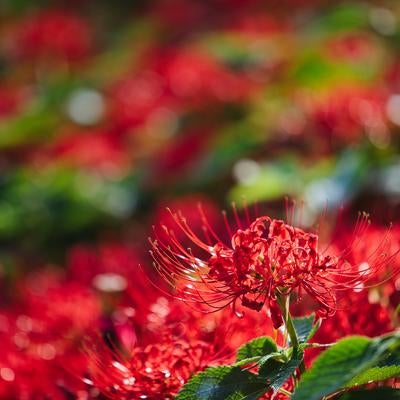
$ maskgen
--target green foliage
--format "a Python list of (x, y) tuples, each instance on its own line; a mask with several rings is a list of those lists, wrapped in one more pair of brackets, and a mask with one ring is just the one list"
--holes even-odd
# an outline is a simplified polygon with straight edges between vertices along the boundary
[(338, 400), (376, 400), (380, 399), (389, 400), (396, 400), (400, 399), (400, 389), (384, 388), (375, 388), (377, 389), (365, 390), (355, 390), (347, 393), (339, 397)]
[(341, 5), (331, 10), (323, 17), (321, 17), (320, 24), (326, 31), (335, 31), (350, 30), (364, 27), (368, 25), (368, 8), (363, 4), (353, 3), (355, 4), (351, 4)]
[[(297, 347), (279, 348), (272, 338), (266, 336), (254, 339), (240, 347), (237, 353), (237, 362), (232, 366), (224, 366), (211, 368), (191, 378), (178, 395), (177, 399), (181, 400), (256, 399), (268, 391), (275, 393), (293, 376), (297, 377), (300, 381), (292, 397), (293, 400), (319, 400), (325, 396), (331, 395), (353, 387), (376, 381), (381, 381), (400, 376), (400, 366), (398, 352), (400, 345), (400, 338), (398, 334), (387, 335), (373, 339), (361, 336), (352, 336), (341, 340), (324, 352), (314, 361), (313, 366), (300, 377), (296, 372), (304, 358), (304, 349), (307, 342), (313, 335), (320, 325), (314, 323), (314, 314), (306, 317), (292, 319), (301, 345)], [(359, 399), (363, 391), (352, 391), (344, 394), (340, 399)], [(398, 398), (398, 392), (388, 391), (388, 398)], [(252, 366), (254, 372), (258, 367), (258, 374), (242, 368), (244, 366)], [(372, 398), (368, 392), (366, 399)], [(386, 393), (385, 388), (382, 393)]]
[[(303, 359), (304, 353), (302, 349), (298, 348), (279, 349), (274, 341), (269, 337), (259, 337), (243, 345), (238, 351), (237, 358), (237, 362), (234, 366), (210, 368), (203, 372), (195, 376), (184, 386), (177, 399), (179, 400), (228, 399), (256, 399), (269, 390), (272, 390), (275, 394), (291, 376), (295, 371)], [(240, 369), (240, 366), (248, 365), (257, 364), (259, 368), (259, 374), (251, 373), (247, 370)], [(307, 321), (311, 318), (307, 316)]]
[(274, 359), (270, 359), (260, 365), (259, 375), (266, 378), (268, 384), (275, 394), (292, 375), (298, 367), (303, 359), (305, 353), (300, 349), (294, 349), (290, 358), (287, 362), (279, 362)]
[(260, 380), (256, 375), (248, 371), (235, 367), (222, 366), (209, 368), (203, 372), (194, 376), (183, 388), (177, 396), (176, 400), (219, 400), (223, 399), (228, 400), (256, 400), (267, 391), (267, 386), (264, 380)]
[(62, 251), (62, 244), (73, 243), (89, 235), (94, 236), (99, 229), (111, 228), (117, 224), (121, 225), (121, 221), (134, 212), (138, 200), (136, 178), (131, 175), (122, 179), (109, 179), (90, 172), (78, 171), (62, 167), (31, 171), (24, 169), (16, 171), (12, 174), (4, 174), (0, 183), (0, 240), (3, 245), (3, 252), (0, 256), (3, 260), (7, 260), (7, 252), (9, 248), (23, 252), (36, 254), (40, 251), (46, 250), (49, 257), (57, 260)]
[(254, 357), (258, 358), (277, 351), (277, 346), (275, 342), (272, 338), (268, 337), (259, 337), (247, 343), (240, 347), (237, 353), (237, 361), (242, 361), (248, 359), (254, 358)]
[(375, 339), (359, 336), (353, 336), (341, 340), (323, 353), (316, 359), (313, 365), (304, 375), (293, 396), (293, 400), (318, 400), (325, 396), (333, 393), (347, 386), (355, 377), (359, 376), (377, 365), (388, 353), (390, 348), (400, 340), (397, 336), (388, 336)]
[(0, 148), (2, 149), (11, 148), (18, 145), (35, 143), (50, 136), (50, 132), (54, 129), (60, 118), (53, 113), (49, 111), (43, 103), (38, 102), (37, 104), (32, 104), (30, 108), (16, 117), (5, 120), (0, 122)]
[(305, 343), (312, 338), (318, 328), (319, 324), (314, 324), (315, 315), (313, 314), (307, 317), (293, 318), (293, 323), (295, 328), (299, 343)]
[(352, 379), (347, 385), (349, 387), (366, 384), (366, 383), (386, 380), (391, 378), (400, 376), (400, 365), (397, 366), (391, 365), (392, 366), (374, 367), (365, 371)]
[[(257, 399), (269, 390), (276, 394), (292, 376), (296, 376), (300, 381), (292, 396), (292, 400), (319, 400), (327, 396), (364, 384), (377, 381), (381, 381), (400, 376), (400, 365), (399, 358), (400, 338), (398, 334), (387, 335), (373, 339), (361, 336), (352, 336), (341, 340), (320, 355), (314, 362), (311, 368), (300, 377), (297, 371), (304, 358), (304, 351), (308, 342), (319, 327), (318, 323), (314, 324), (315, 315), (292, 319), (295, 328), (300, 346), (296, 347), (279, 348), (272, 338), (265, 336), (254, 339), (240, 347), (237, 353), (237, 362), (232, 366), (226, 366), (211, 368), (193, 377), (183, 388), (177, 398), (178, 400)], [(343, 394), (341, 399), (360, 399), (364, 391), (353, 391)], [(389, 390), (387, 394), (389, 399), (398, 397), (398, 392)], [(258, 367), (258, 374), (239, 367), (252, 366), (254, 372)], [(364, 399), (374, 398), (368, 393)], [(387, 393), (384, 388), (382, 395)]]

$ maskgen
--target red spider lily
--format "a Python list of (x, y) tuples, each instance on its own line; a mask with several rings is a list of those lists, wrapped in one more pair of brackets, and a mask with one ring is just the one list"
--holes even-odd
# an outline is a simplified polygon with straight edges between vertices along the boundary
[(145, 398), (150, 400), (167, 399), (173, 399), (183, 385), (193, 374), (202, 370), (215, 361), (215, 351), (210, 343), (199, 341), (174, 340), (166, 337), (164, 340), (156, 344), (135, 348), (128, 358), (103, 345), (96, 343), (87, 348), (90, 378), (86, 382), (99, 390), (103, 394), (112, 399), (132, 399)]
[(157, 173), (155, 178), (160, 180), (159, 176), (164, 182), (168, 178), (173, 178), (188, 171), (188, 170), (195, 160), (199, 159), (204, 152), (208, 142), (215, 132), (212, 128), (207, 127), (203, 127), (199, 129), (190, 129), (182, 133), (181, 136), (166, 144), (164, 148), (157, 152), (154, 161), (154, 168)]
[(213, 344), (214, 349), (233, 362), (236, 349), (255, 336), (268, 335), (273, 336), (277, 333), (273, 330), (272, 324), (265, 323), (264, 316), (260, 313), (249, 310), (246, 314), (246, 318), (235, 318), (227, 308), (215, 313), (205, 314), (188, 307), (183, 303), (174, 299), (168, 299), (165, 297), (160, 297), (157, 301), (150, 306), (150, 311), (147, 316), (145, 325), (140, 328), (144, 331), (140, 338), (142, 345), (157, 341), (161, 335), (166, 334), (178, 339), (184, 338), (188, 341), (205, 341)]
[(70, 250), (68, 256), (68, 265), (69, 279), (79, 282), (84, 285), (90, 285), (97, 293), (102, 300), (103, 306), (109, 311), (116, 310), (116, 318), (119, 322), (131, 320), (139, 327), (145, 326), (151, 305), (155, 303), (160, 296), (160, 291), (150, 284), (148, 278), (139, 268), (140, 260), (140, 254), (132, 247), (114, 242), (107, 242), (97, 246), (77, 245)]
[(45, 58), (72, 61), (76, 61), (81, 60), (88, 56), (91, 51), (92, 45), (92, 34), (87, 21), (76, 14), (63, 10), (54, 9), (42, 11), (28, 16), (19, 23), (15, 28), (15, 32), (11, 34), (11, 41), (14, 53), (19, 57), (27, 59), (38, 59)]
[[(183, 340), (173, 341), (166, 339), (162, 343), (152, 344), (145, 347), (137, 347), (128, 358), (98, 343), (93, 343), (87, 349), (89, 369), (89, 376), (84, 380), (88, 385), (92, 386), (110, 399), (134, 399), (145, 398), (150, 400), (167, 399), (173, 399), (182, 387), (192, 375), (211, 365), (217, 365), (227, 360), (222, 358), (216, 359), (215, 350), (211, 344), (203, 341), (193, 341), (189, 343)], [(271, 391), (261, 398), (266, 400), (274, 398), (280, 400), (287, 399), (287, 396), (281, 393), (274, 397)], [(293, 383), (290, 379), (283, 387), (288, 390), (293, 390)]]
[(340, 310), (331, 318), (326, 319), (322, 324), (315, 337), (315, 341), (321, 343), (331, 343), (347, 335), (366, 335), (372, 337), (384, 334), (393, 330), (393, 326), (390, 317), (389, 310), (378, 303), (371, 303), (367, 292), (359, 293), (351, 292), (341, 301), (349, 306), (344, 310)]
[(113, 274), (122, 276), (128, 282), (136, 277), (138, 269), (137, 266), (140, 262), (140, 258), (138, 253), (134, 248), (111, 241), (112, 242), (105, 242), (96, 246), (82, 245), (77, 245), (71, 248), (68, 254), (68, 264), (69, 278), (86, 284), (93, 283), (93, 279), (98, 275), (105, 274)]
[(55, 275), (43, 272), (21, 283), (21, 300), (14, 308), (0, 311), (0, 398), (37, 399), (45, 398), (60, 399), (68, 398), (67, 393), (74, 394), (85, 388), (81, 381), (76, 379), (75, 375), (82, 375), (86, 370), (86, 360), (78, 350), (80, 341), (89, 327), (93, 326), (100, 317), (100, 305), (93, 293), (77, 283), (57, 280)]
[[(59, 339), (58, 342), (49, 343), (44, 335), (40, 337), (36, 334), (29, 335), (10, 326), (9, 331), (0, 333), (1, 345), (0, 368), (0, 399), (42, 399), (47, 398), (63, 400), (85, 389), (84, 384), (74, 375), (83, 375), (86, 370), (86, 360), (66, 339)], [(13, 325), (16, 321), (10, 321)], [(5, 318), (3, 314), (0, 318)]]
[[(175, 228), (176, 224), (173, 217), (166, 207), (167, 203), (170, 208), (175, 209), (179, 209), (191, 223), (191, 228), (196, 232), (201, 232), (204, 224), (202, 218), (197, 209), (197, 206), (200, 202), (210, 224), (214, 225), (218, 223), (220, 214), (217, 204), (208, 197), (203, 195), (192, 194), (172, 199), (164, 199), (157, 205), (152, 223), (154, 227), (157, 236), (168, 241), (169, 234), (162, 227), (166, 226), (170, 230)], [(184, 232), (178, 231), (175, 233), (180, 242), (189, 244), (190, 242)]]
[(231, 102), (240, 101), (244, 99), (252, 92), (252, 88), (245, 76), (241, 76), (230, 71), (207, 55), (203, 54), (199, 51), (195, 52), (185, 49), (176, 53), (166, 54), (166, 59), (161, 61), (162, 72), (166, 79), (166, 82), (170, 91), (179, 98), (188, 100), (197, 103), (202, 101)]
[[(394, 329), (389, 310), (379, 302), (371, 302), (374, 292), (368, 293), (369, 292), (358, 293), (353, 291), (347, 293), (341, 300), (342, 310), (338, 310), (334, 316), (325, 320), (314, 336), (313, 341), (317, 343), (333, 343), (337, 340), (349, 335), (363, 335), (371, 337), (382, 335), (391, 331)], [(306, 354), (306, 364), (311, 365), (316, 356), (321, 352), (321, 349), (311, 349)]]
[[(360, 239), (356, 246), (352, 246), (346, 256), (348, 261), (353, 264), (360, 264), (367, 260), (369, 255), (371, 252), (371, 243), (379, 243), (380, 245), (379, 251), (392, 255), (390, 261), (395, 267), (400, 265), (400, 254), (399, 250), (400, 240), (400, 225), (398, 224), (393, 225), (390, 230), (386, 228), (373, 224), (371, 224)], [(343, 246), (348, 242), (352, 240), (351, 233), (349, 233), (349, 227), (345, 224), (338, 230), (337, 235), (338, 236), (337, 245)], [(376, 281), (388, 281), (391, 277), (396, 278), (397, 277), (390, 268), (382, 268), (375, 271), (377, 272)], [(392, 283), (394, 283), (395, 279), (391, 279)]]
[(300, 106), (309, 117), (315, 127), (315, 131), (328, 137), (334, 138), (340, 141), (351, 142), (360, 137), (365, 132), (376, 132), (376, 135), (386, 135), (384, 108), (387, 96), (387, 93), (383, 90), (374, 90), (358, 85), (337, 87), (334, 92), (312, 96), (304, 95), (300, 96)]
[(385, 240), (357, 264), (348, 263), (347, 257), (353, 248), (358, 245), (368, 228), (369, 221), (366, 215), (360, 217), (348, 246), (339, 252), (328, 254), (329, 247), (324, 252), (320, 249), (318, 236), (267, 216), (259, 217), (252, 222), (246, 209), (247, 228), (244, 228), (235, 210), (238, 229), (234, 232), (225, 216), (225, 222), (230, 238), (230, 245), (224, 243), (209, 224), (200, 206), (199, 212), (203, 219), (204, 240), (195, 234), (181, 213), (172, 214), (176, 224), (187, 236), (194, 246), (190, 248), (183, 247), (173, 230), (166, 228), (169, 235), (169, 242), (158, 239), (150, 240), (152, 247), (152, 255), (156, 269), (176, 290), (179, 297), (198, 304), (205, 304), (215, 311), (231, 304), (235, 308), (238, 299), (244, 307), (259, 311), (267, 303), (275, 327), (282, 325), (282, 315), (277, 298), (287, 297), (294, 292), (306, 292), (316, 303), (318, 316), (323, 318), (333, 315), (337, 309), (337, 291), (350, 290), (368, 285), (377, 274), (393, 257), (386, 253)]
[(143, 59), (140, 66), (141, 73), (133, 71), (110, 85), (108, 92), (110, 93), (109, 116), (119, 132), (132, 134), (142, 128), (144, 132), (154, 131), (161, 139), (170, 128), (171, 133), (176, 132), (174, 126), (183, 112), (185, 113), (205, 107), (209, 109), (211, 104), (218, 106), (228, 103), (242, 102), (249, 98), (257, 89), (259, 85), (243, 74), (232, 71), (215, 58), (203, 52), (199, 49), (179, 48), (174, 50), (168, 49), (154, 48)]
[[(258, 334), (273, 334), (272, 325), (261, 324), (261, 313), (249, 312), (248, 318), (242, 319), (234, 318), (228, 310), (206, 315), (186, 307), (175, 299), (159, 297), (156, 302), (150, 303), (147, 310), (136, 310), (140, 316), (134, 315), (132, 319), (134, 324), (137, 317), (144, 322), (142, 326), (133, 328), (138, 330), (137, 340), (133, 347), (126, 346), (123, 336), (124, 332), (117, 329), (117, 340), (111, 349), (97, 339), (91, 340), (86, 347), (88, 370), (88, 378), (84, 380), (109, 398), (124, 399), (137, 399), (144, 395), (149, 399), (170, 399), (176, 394), (191, 375), (211, 365), (234, 362), (237, 348)], [(116, 350), (122, 344), (124, 351)]]
[(37, 321), (35, 330), (28, 329), (28, 331), (37, 333), (41, 335), (46, 334), (47, 339), (51, 337), (55, 340), (61, 337), (70, 337), (80, 336), (85, 330), (93, 325), (97, 321), (101, 314), (101, 306), (99, 300), (91, 290), (78, 282), (65, 279), (62, 275), (49, 270), (43, 269), (42, 271), (31, 274), (19, 283), (16, 289), (18, 294), (15, 304), (17, 312), (28, 317), (32, 321)]
[(109, 132), (100, 130), (80, 130), (80, 131), (68, 133), (65, 135), (61, 132), (60, 136), (56, 138), (53, 142), (33, 153), (33, 161), (45, 166), (52, 165), (53, 163), (99, 171), (109, 176), (117, 176), (126, 168), (128, 161), (128, 157), (126, 153), (123, 149), (123, 144), (119, 138)]

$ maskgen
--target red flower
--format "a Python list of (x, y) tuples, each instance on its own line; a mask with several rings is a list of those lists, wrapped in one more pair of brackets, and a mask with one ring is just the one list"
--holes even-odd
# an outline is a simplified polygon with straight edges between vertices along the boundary
[(128, 358), (120, 355), (103, 345), (95, 344), (88, 350), (88, 357), (90, 378), (87, 382), (97, 388), (103, 394), (112, 399), (134, 399), (145, 398), (149, 400), (168, 399), (173, 399), (181, 387), (193, 374), (206, 368), (215, 357), (213, 348), (209, 343), (201, 341), (191, 341), (190, 345), (186, 340), (174, 340), (167, 338), (157, 343), (135, 348)]
[[(340, 299), (340, 308), (332, 318), (327, 318), (322, 324), (313, 338), (313, 342), (329, 344), (349, 335), (363, 335), (371, 337), (382, 335), (391, 331), (394, 329), (389, 309), (383, 305), (383, 301), (377, 302), (371, 302), (373, 294), (366, 291), (359, 293), (353, 291), (348, 293), (347, 292), (345, 297)], [(306, 364), (311, 365), (314, 360), (321, 352), (320, 348), (316, 348), (306, 352)]]
[(90, 326), (93, 327), (100, 318), (100, 304), (96, 297), (85, 287), (75, 282), (66, 281), (54, 274), (42, 272), (26, 279), (20, 283), (21, 290), (18, 294), (19, 301), (15, 303), (14, 307), (0, 310), (0, 399), (38, 399), (49, 398), (57, 400), (61, 400), (78, 393), (84, 386), (79, 377), (86, 372), (86, 360), (79, 351), (80, 342)]
[(346, 87), (338, 87), (332, 92), (315, 96), (303, 96), (300, 102), (304, 111), (309, 117), (315, 128), (315, 132), (334, 139), (341, 142), (351, 142), (360, 138), (365, 132), (374, 133), (384, 139), (385, 131), (385, 124), (386, 118), (384, 114), (384, 106), (386, 101), (387, 95), (384, 90), (376, 89), (372, 90), (360, 85), (355, 85), (351, 86), (347, 85)]
[[(352, 246), (356, 244), (355, 239), (351, 241), (350, 246), (337, 254), (327, 254), (319, 249), (318, 236), (294, 227), (282, 221), (263, 216), (248, 224), (248, 228), (242, 228), (239, 218), (236, 218), (239, 228), (234, 233), (225, 218), (231, 239), (230, 245), (225, 244), (215, 233), (200, 209), (204, 224), (204, 230), (207, 243), (194, 233), (181, 213), (173, 214), (176, 224), (188, 237), (193, 243), (194, 247), (190, 250), (183, 247), (172, 230), (168, 231), (170, 240), (166, 243), (159, 239), (152, 241), (152, 254), (156, 268), (175, 288), (179, 296), (193, 302), (206, 304), (213, 309), (219, 309), (231, 304), (234, 308), (238, 299), (244, 307), (260, 311), (264, 304), (268, 304), (274, 326), (279, 327), (282, 323), (282, 315), (277, 301), (278, 297), (287, 296), (295, 291), (299, 293), (305, 292), (317, 303), (317, 314), (321, 317), (332, 316), (336, 310), (336, 292), (360, 287), (370, 281), (381, 267), (385, 265), (390, 258), (385, 252), (382, 244), (359, 264), (353, 266), (345, 258)], [(354, 235), (357, 239), (367, 230), (368, 220), (365, 215), (358, 223)]]
[(111, 133), (100, 130), (82, 130), (68, 134), (62, 134), (47, 146), (40, 149), (34, 154), (34, 160), (45, 166), (48, 164), (62, 164), (79, 168), (98, 171), (108, 176), (117, 176), (124, 171), (129, 161), (126, 152), (123, 148), (123, 143)]
[(315, 337), (315, 341), (321, 343), (331, 343), (347, 335), (366, 335), (372, 337), (384, 334), (393, 330), (393, 326), (390, 317), (389, 309), (383, 307), (381, 303), (371, 303), (367, 292), (360, 293), (350, 292), (346, 298), (341, 300), (341, 304), (349, 306), (344, 310), (340, 310), (331, 318), (325, 320), (318, 331)]
[(70, 61), (76, 61), (84, 59), (91, 51), (92, 45), (92, 36), (90, 28), (86, 20), (74, 13), (68, 12), (64, 10), (45, 10), (38, 13), (32, 14), (23, 19), (16, 28), (14, 35), (11, 35), (15, 53), (22, 58), (38, 59), (43, 58), (64, 59)]
[[(167, 230), (173, 230), (176, 226), (174, 218), (166, 207), (168, 203), (170, 208), (179, 209), (186, 218), (190, 220), (192, 230), (196, 232), (201, 232), (204, 224), (201, 215), (198, 211), (199, 203), (206, 214), (210, 224), (218, 224), (220, 214), (217, 205), (207, 196), (196, 194), (189, 194), (191, 195), (182, 196), (175, 198), (163, 199), (157, 206), (155, 210), (154, 218), (152, 221), (157, 236), (164, 240), (168, 240), (169, 234), (166, 232), (164, 227), (168, 228)], [(190, 242), (184, 232), (174, 232), (181, 243), (189, 244)]]

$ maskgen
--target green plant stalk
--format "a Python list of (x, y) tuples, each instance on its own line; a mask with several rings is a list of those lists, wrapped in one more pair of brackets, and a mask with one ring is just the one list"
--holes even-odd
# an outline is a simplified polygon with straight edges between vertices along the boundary
[[(289, 309), (288, 303), (289, 297), (277, 294), (277, 300), (282, 312), (287, 333), (288, 333), (291, 341), (291, 343), (294, 349), (299, 349), (299, 343), (297, 335)], [(302, 374), (306, 371), (304, 361), (301, 361), (299, 368), (300, 374)]]

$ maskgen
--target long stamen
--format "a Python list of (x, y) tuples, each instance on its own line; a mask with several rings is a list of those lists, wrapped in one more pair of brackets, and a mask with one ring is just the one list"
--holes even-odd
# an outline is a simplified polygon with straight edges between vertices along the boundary
[[(173, 230), (165, 228), (164, 230), (168, 237), (168, 244), (159, 238), (151, 242), (156, 269), (162, 277), (174, 287), (180, 297), (188, 299), (190, 303), (199, 303), (216, 311), (229, 305), (236, 309), (236, 302), (240, 300), (243, 306), (259, 311), (265, 303), (269, 304), (273, 316), (274, 324), (279, 322), (279, 316), (273, 308), (273, 300), (278, 293), (290, 294), (295, 291), (300, 294), (304, 290), (317, 304), (320, 315), (333, 315), (337, 306), (336, 292), (373, 286), (373, 281), (388, 262), (396, 257), (400, 250), (391, 255), (389, 254), (390, 228), (386, 233), (379, 244), (358, 263), (347, 261), (364, 244), (370, 223), (368, 213), (359, 213), (348, 243), (337, 256), (326, 254), (326, 248), (322, 253), (318, 248), (318, 236), (279, 220), (274, 220), (267, 216), (260, 217), (251, 223), (247, 205), (243, 199), (245, 221), (248, 227), (244, 229), (236, 205), (232, 204), (233, 215), (238, 230), (233, 230), (225, 212), (222, 213), (226, 229), (231, 238), (231, 245), (224, 244), (211, 226), (201, 206), (199, 210), (205, 242), (192, 230), (182, 213), (171, 213), (175, 222), (185, 236), (195, 246), (194, 250), (184, 247)], [(294, 222), (295, 214), (295, 202), (290, 207), (287, 201), (287, 218)], [(207, 256), (197, 258), (198, 250)], [(392, 275), (400, 272), (400, 267), (395, 269)]]

